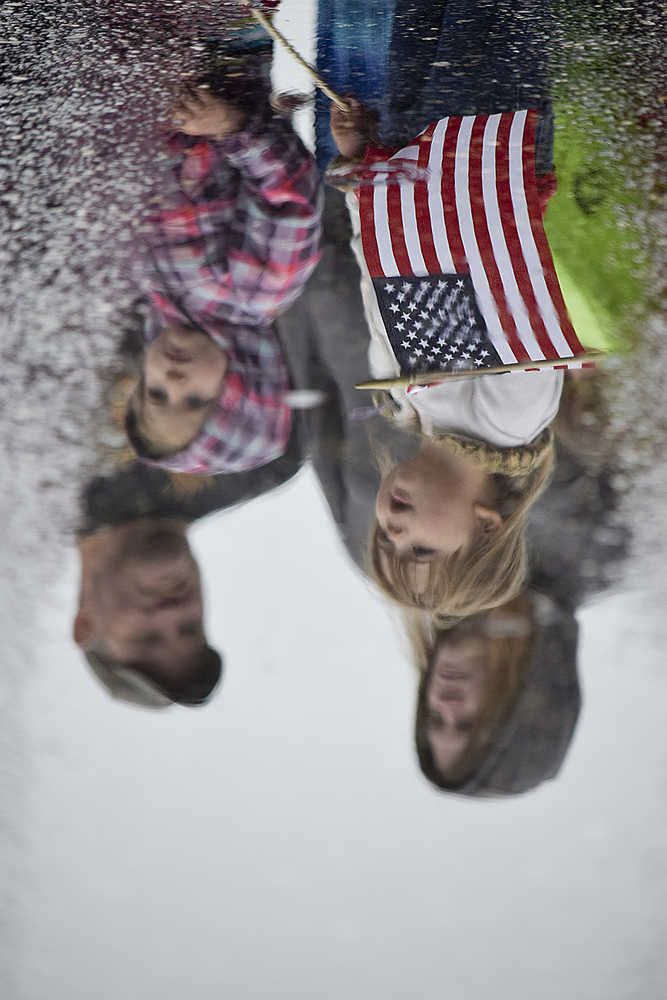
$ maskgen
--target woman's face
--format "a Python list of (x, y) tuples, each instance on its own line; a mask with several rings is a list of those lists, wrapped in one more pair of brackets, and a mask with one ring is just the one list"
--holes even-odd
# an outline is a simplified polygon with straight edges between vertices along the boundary
[(476, 634), (467, 629), (462, 632), (454, 628), (439, 645), (429, 676), (426, 694), (426, 721), (428, 742), (439, 771), (446, 771), (464, 751), (473, 729), (483, 709), (487, 674), (487, 641), (481, 631)]
[(383, 479), (376, 499), (376, 515), (379, 528), (379, 545), (382, 550), (419, 563), (431, 561), (434, 557), (450, 555), (462, 548), (469, 546), (478, 527), (487, 524), (491, 527), (500, 523), (500, 518), (493, 508), (492, 482), (487, 473), (469, 459), (456, 456), (443, 447), (425, 441), (416, 457), (400, 463)]
[(181, 447), (195, 437), (220, 394), (228, 363), (226, 355), (206, 333), (177, 324), (164, 329), (147, 347), (144, 359), (144, 388), (141, 402), (142, 420), (147, 429), (155, 431), (160, 438)]

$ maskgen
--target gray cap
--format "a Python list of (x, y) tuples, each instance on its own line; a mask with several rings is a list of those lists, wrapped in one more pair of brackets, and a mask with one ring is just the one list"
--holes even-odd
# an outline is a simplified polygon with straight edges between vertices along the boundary
[(529, 590), (536, 630), (531, 660), (524, 679), (523, 686), (510, 716), (497, 734), (487, 756), (479, 770), (461, 786), (451, 790), (455, 794), (479, 797), (503, 796), (522, 793), (557, 775), (568, 751), (580, 711), (581, 698), (576, 665), (578, 625), (572, 613), (559, 607), (549, 597)]
[(108, 665), (104, 658), (92, 651), (86, 650), (84, 655), (93, 672), (112, 697), (128, 703), (147, 708), (165, 708), (174, 703), (173, 699), (168, 696), (159, 686), (138, 671), (118, 665)]
[(223, 662), (221, 657), (213, 648), (205, 647), (197, 676), (191, 679), (186, 686), (174, 690), (156, 681), (143, 671), (108, 658), (97, 651), (88, 649), (84, 653), (86, 659), (93, 672), (112, 697), (125, 702), (146, 708), (161, 709), (173, 704), (179, 704), (191, 707), (203, 705), (220, 683), (223, 671)]

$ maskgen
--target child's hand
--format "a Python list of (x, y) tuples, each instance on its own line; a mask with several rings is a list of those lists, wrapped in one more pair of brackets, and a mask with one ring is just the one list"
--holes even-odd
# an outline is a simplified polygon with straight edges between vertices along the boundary
[(201, 136), (222, 139), (242, 129), (246, 117), (242, 111), (223, 99), (212, 94), (209, 88), (204, 85), (194, 86), (189, 84), (184, 90), (183, 96), (175, 101), (171, 110), (173, 122), (182, 133), (194, 136)]
[(375, 137), (375, 129), (376, 117), (374, 113), (362, 105), (357, 99), (350, 95), (344, 95), (345, 100), (350, 108), (348, 112), (341, 110), (337, 105), (332, 103), (330, 113), (330, 125), (332, 134), (337, 147), (342, 156), (349, 159), (357, 159), (362, 157), (369, 141)]

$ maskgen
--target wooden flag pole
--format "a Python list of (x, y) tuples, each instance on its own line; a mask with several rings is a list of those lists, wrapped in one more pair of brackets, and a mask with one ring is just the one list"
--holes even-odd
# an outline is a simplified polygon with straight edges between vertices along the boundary
[(605, 352), (596, 349), (592, 349), (571, 358), (561, 358), (517, 363), (491, 368), (466, 370), (457, 372), (427, 372), (379, 380), (367, 381), (354, 385), (357, 389), (370, 390), (375, 389), (388, 390), (395, 388), (422, 385), (481, 375), (527, 371), (535, 369), (546, 369), (562, 366), (566, 367), (569, 360), (580, 362), (594, 362), (605, 356)]
[(308, 73), (318, 88), (334, 103), (345, 112), (349, 112), (350, 108), (343, 98), (330, 88), (326, 82), (317, 72), (300, 54), (291, 44), (280, 31), (275, 28), (264, 12), (252, 6), (251, 0), (242, 0), (255, 20), (266, 30), (266, 32), (283, 46)]

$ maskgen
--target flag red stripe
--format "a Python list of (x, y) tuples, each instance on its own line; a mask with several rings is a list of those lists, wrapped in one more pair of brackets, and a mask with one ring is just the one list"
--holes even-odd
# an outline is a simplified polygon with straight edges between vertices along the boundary
[(470, 197), (475, 238), (489, 286), (494, 299), (503, 333), (517, 361), (522, 362), (531, 359), (517, 332), (516, 323), (507, 302), (500, 274), (495, 257), (488, 227), (484, 205), (482, 178), (482, 160), (483, 138), (488, 116), (480, 115), (475, 118), (471, 134), (468, 162), (468, 185)]
[[(429, 274), (437, 274), (441, 272), (441, 267), (437, 255), (434, 244), (428, 200), (428, 182), (419, 180), (415, 185), (415, 207), (419, 240), (425, 264)], [(419, 153), (418, 166), (422, 171), (428, 168), (429, 159), (431, 148), (431, 142), (436, 123), (432, 123), (420, 138), (419, 143)]]
[(385, 274), (382, 269), (375, 231), (374, 206), (373, 207), (374, 187), (370, 184), (363, 184), (356, 191), (359, 203), (362, 243), (364, 255), (371, 277), (381, 277)]
[(443, 150), (441, 193), (443, 204), (446, 235), (456, 273), (469, 273), (469, 268), (462, 242), (458, 221), (454, 193), (455, 187), (456, 148), (461, 119), (449, 119), (447, 126)]
[(562, 332), (573, 354), (582, 353), (584, 349), (578, 340), (568, 314), (555, 271), (553, 261), (541, 220), (542, 213), (537, 192), (534, 169), (534, 154), (537, 111), (529, 109), (526, 119), (522, 153), (524, 186), (531, 227), (549, 293), (557, 313)]
[(532, 329), (546, 359), (558, 358), (558, 353), (549, 336), (543, 321), (524, 258), (515, 220), (509, 178), (509, 135), (513, 119), (513, 115), (503, 114), (500, 120), (496, 148), (496, 185), (500, 214), (507, 247), (519, 290), (525, 304)]
[[(432, 135), (444, 136), (441, 169), (439, 204), (427, 180), (417, 179), (412, 186), (395, 181), (361, 185), (357, 192), (361, 221), (363, 251), (371, 278), (387, 276), (381, 261), (385, 260), (392, 274), (414, 275), (410, 251), (417, 262), (421, 255), (428, 274), (470, 273), (461, 233), (465, 232), (477, 275), (484, 286), (476, 294), (481, 295), (496, 337), (502, 332), (508, 346), (498, 345), (503, 355), (509, 350), (519, 362), (532, 359), (535, 340), (547, 359), (564, 361), (565, 343), (575, 356), (583, 351), (569, 320), (543, 227), (534, 174), (534, 146), (537, 112), (533, 112), (500, 115), (495, 147), (495, 203), (487, 206), (484, 199), (492, 178), (483, 173), (485, 158), (484, 136), (488, 115), (465, 120), (471, 138), (465, 164), (457, 161), (457, 144), (462, 122), (459, 117), (432, 124), (417, 139), (417, 167), (422, 171), (430, 165)], [(510, 138), (526, 115), (521, 149), (510, 148)], [(496, 197), (503, 237), (489, 230), (489, 218), (497, 226)], [(515, 298), (518, 289), (533, 334), (529, 336), (523, 309)], [(512, 191), (520, 197), (515, 215)], [(402, 207), (410, 229), (406, 236)], [(465, 187), (457, 193), (456, 180)], [(532, 273), (539, 263), (540, 274)]]
[(387, 210), (390, 238), (395, 261), (401, 275), (413, 275), (413, 271), (405, 242), (403, 221), (401, 209), (401, 189), (398, 182), (394, 181), (387, 184)]

